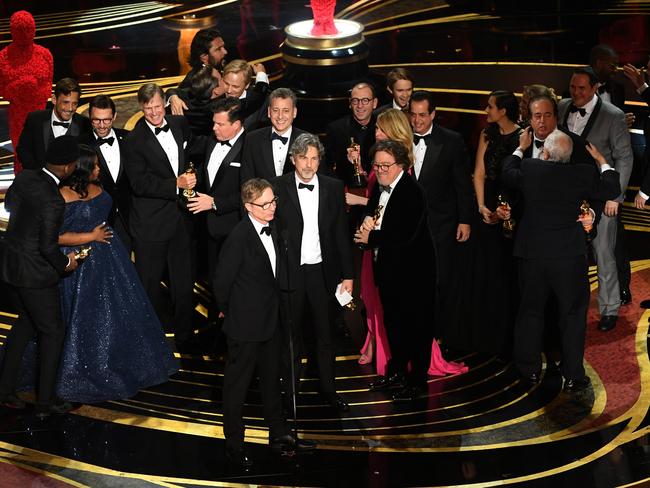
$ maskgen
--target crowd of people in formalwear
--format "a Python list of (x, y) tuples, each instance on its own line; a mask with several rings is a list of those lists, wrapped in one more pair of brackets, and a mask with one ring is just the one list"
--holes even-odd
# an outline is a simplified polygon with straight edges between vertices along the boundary
[[(321, 397), (339, 415), (351, 407), (336, 391), (333, 323), (340, 312), (335, 295), (360, 294), (360, 311), (369, 330), (358, 363), (375, 365), (378, 375), (368, 389), (389, 392), (393, 402), (415, 401), (426, 394), (427, 376), (467, 372), (466, 365), (443, 359), (445, 348), (484, 351), (514, 362), (525, 383), (540, 382), (545, 330), (555, 330), (554, 348), (561, 350), (560, 362), (547, 357), (547, 367), (561, 370), (566, 393), (578, 393), (590, 385), (582, 364), (588, 302), (587, 252), (590, 245), (598, 266), (600, 329), (605, 332), (616, 326), (620, 305), (629, 302), (629, 262), (624, 254), (620, 208), (633, 163), (628, 126), (634, 119), (615, 106), (617, 91), (607, 92), (615, 52), (606, 46), (595, 47), (590, 66), (576, 69), (568, 82), (570, 96), (559, 101), (552, 88), (540, 85), (525, 86), (521, 103), (510, 91), (496, 90), (487, 97), (487, 125), (479, 137), (473, 168), (463, 135), (437, 123), (434, 94), (414, 89), (415, 79), (401, 67), (386, 76), (391, 102), (378, 107), (376, 87), (363, 79), (350, 87), (349, 114), (327, 124), (324, 140), (293, 125), (299, 110), (297, 97), (288, 87), (271, 90), (263, 65), (235, 59), (225, 64), (227, 51), (220, 32), (206, 28), (197, 33), (189, 50), (191, 70), (177, 88), (166, 92), (153, 82), (142, 85), (136, 96), (143, 115), (130, 132), (113, 127), (117, 109), (109, 96), (97, 95), (90, 101), (87, 118), (76, 113), (82, 89), (69, 77), (56, 82), (50, 109), (29, 114), (16, 150), (24, 167), (5, 196), (10, 218), (0, 257), (0, 276), (14, 294), (20, 317), (8, 336), (0, 377), (0, 404), (15, 409), (26, 405), (15, 392), (37, 384), (37, 414), (42, 418), (72, 409), (70, 402), (93, 402), (132, 396), (140, 388), (163, 382), (179, 368), (163, 333), (163, 324), (174, 331), (174, 347), (181, 353), (195, 349), (193, 288), (197, 270), (205, 262), (214, 296), (209, 318), (222, 324), (228, 349), (222, 398), (227, 460), (243, 467), (253, 464), (244, 447), (243, 406), (249, 386), (257, 370), (271, 447), (283, 451), (311, 450), (316, 444), (298, 437), (287, 427), (286, 414), (295, 414), (305, 355), (317, 365)], [(629, 65), (625, 72), (644, 98), (649, 93), (640, 71)], [(107, 389), (92, 388), (76, 377), (78, 369)], [(82, 346), (97, 353), (87, 365), (79, 356)], [(635, 203), (644, 206), (650, 185), (644, 183)]]

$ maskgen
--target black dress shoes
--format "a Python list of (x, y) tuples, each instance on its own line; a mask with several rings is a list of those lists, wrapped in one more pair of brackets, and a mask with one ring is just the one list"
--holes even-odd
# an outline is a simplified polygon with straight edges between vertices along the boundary
[(405, 381), (403, 376), (397, 373), (389, 376), (380, 376), (374, 381), (369, 384), (369, 391), (376, 391), (388, 389), (393, 388), (404, 388), (405, 384)]
[(246, 451), (242, 448), (226, 448), (226, 459), (228, 463), (238, 466), (242, 468), (250, 468), (253, 464), (252, 459), (247, 456)]
[(563, 390), (568, 393), (577, 393), (582, 391), (588, 388), (590, 384), (590, 379), (587, 375), (582, 378), (578, 379), (565, 379)]
[(309, 440), (297, 438), (291, 434), (286, 434), (282, 436), (274, 438), (270, 443), (271, 450), (280, 450), (284, 452), (293, 451), (305, 452), (313, 450), (317, 447), (315, 442)]
[(618, 316), (614, 315), (603, 315), (600, 320), (598, 327), (599, 331), (607, 331), (611, 330), (615, 327), (617, 322)]
[(416, 386), (406, 386), (393, 394), (392, 399), (395, 402), (409, 402), (417, 399), (422, 396), (424, 389)]
[(630, 303), (631, 303), (632, 297), (631, 293), (629, 289), (630, 288), (622, 288), (620, 291), (620, 299), (621, 305), (626, 305)]
[(7, 394), (7, 395), (0, 397), (0, 405), (4, 406), (4, 407), (16, 410), (24, 410), (26, 407), (26, 402), (25, 402), (19, 398), (14, 394)]
[(43, 420), (54, 414), (58, 415), (67, 413), (73, 409), (73, 405), (71, 403), (59, 400), (54, 403), (46, 405), (41, 404), (37, 404), (34, 411), (35, 415), (38, 419)]
[(339, 412), (347, 412), (350, 408), (348, 404), (336, 393), (324, 393), (323, 395), (328, 403), (331, 407)]

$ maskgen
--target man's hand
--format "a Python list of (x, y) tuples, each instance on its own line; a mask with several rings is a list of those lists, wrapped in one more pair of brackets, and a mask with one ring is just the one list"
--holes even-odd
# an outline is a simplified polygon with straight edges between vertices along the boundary
[(169, 102), (171, 109), (172, 115), (184, 115), (184, 110), (188, 110), (188, 108), (184, 101), (177, 95), (173, 95), (169, 97)]
[(347, 290), (351, 295), (353, 291), (353, 280), (351, 279), (343, 279), (341, 283), (340, 293), (341, 295), (344, 290)]
[(601, 166), (605, 164), (608, 164), (605, 158), (604, 157), (598, 150), (594, 145), (589, 142), (588, 142), (585, 147), (591, 156), (592, 156), (599, 166)]
[(370, 231), (362, 225), (355, 233), (354, 236), (354, 242), (358, 244), (368, 244), (369, 236)]
[(606, 216), (611, 217), (618, 215), (619, 203), (620, 202), (609, 200), (605, 202), (605, 206), (603, 212)]
[(532, 130), (527, 129), (522, 131), (519, 138), (519, 149), (523, 152), (524, 152), (531, 146), (533, 138), (532, 135)]
[(497, 207), (496, 211), (496, 215), (499, 220), (507, 220), (511, 218), (511, 209), (508, 205), (508, 207), (502, 206), (501, 205)]
[(495, 224), (498, 220), (496, 213), (491, 211), (490, 209), (483, 205), (482, 204), (479, 211), (483, 218), (483, 221), (487, 224)]
[(375, 224), (376, 224), (373, 217), (369, 216), (366, 216), (363, 221), (361, 227), (369, 232), (375, 229)]
[(182, 189), (192, 189), (196, 184), (196, 175), (193, 173), (184, 173), (178, 176), (176, 186)]
[(357, 143), (352, 147), (348, 147), (347, 150), (347, 157), (348, 161), (352, 164), (356, 164), (360, 159), (360, 147)]
[(635, 121), (635, 116), (633, 113), (629, 112), (630, 113), (625, 113), (625, 117), (626, 123), (628, 128), (631, 128), (633, 125)]
[(582, 223), (583, 227), (587, 232), (591, 231), (593, 224), (595, 220), (595, 216), (594, 211), (590, 209), (589, 213), (581, 213), (578, 217), (576, 221)]
[(66, 255), (69, 259), (70, 263), (67, 267), (66, 265), (65, 271), (70, 272), (68, 271), (73, 271), (77, 269), (79, 263), (76, 260), (74, 251), (71, 252)]
[[(638, 69), (634, 66), (629, 63), (624, 65), (623, 70), (624, 74), (632, 83), (636, 89), (640, 88), (645, 82), (644, 77), (642, 71)], [(648, 64), (650, 70), (650, 61)]]
[(457, 229), (456, 236), (456, 240), (459, 242), (464, 242), (468, 240), (470, 236), (471, 228), (469, 224), (467, 224), (459, 223)]
[(646, 199), (638, 193), (636, 194), (634, 202), (635, 208), (640, 209), (644, 209), (647, 199)]
[(214, 201), (213, 197), (209, 195), (203, 193), (197, 192), (197, 197), (188, 198), (188, 203), (187, 207), (191, 212), (195, 214), (204, 211), (210, 210)]
[(257, 64), (252, 64), (251, 66), (255, 74), (259, 73), (260, 72), (266, 73), (266, 71), (264, 65), (261, 63), (255, 63)]

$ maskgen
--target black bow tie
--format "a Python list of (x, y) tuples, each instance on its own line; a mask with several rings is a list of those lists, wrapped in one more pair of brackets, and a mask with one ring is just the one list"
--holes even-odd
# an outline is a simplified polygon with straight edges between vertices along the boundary
[(70, 122), (66, 122), (54, 121), (52, 123), (53, 126), (60, 126), (66, 128), (66, 129), (69, 128), (70, 124)]
[(105, 143), (109, 145), (110, 146), (112, 146), (115, 138), (111, 136), (112, 137), (102, 138), (97, 138), (96, 143), (99, 147), (100, 146)]
[(229, 140), (217, 140), (216, 143), (222, 145), (224, 145), (228, 147), (231, 147), (231, 144)]
[(260, 231), (260, 235), (264, 235), (265, 234), (269, 236), (271, 236), (271, 230), (270, 226), (263, 226)]
[(543, 147), (544, 143), (544, 141), (536, 139), (534, 141), (535, 147), (539, 148)]
[(298, 187), (299, 189), (303, 189), (305, 188), (309, 190), (309, 191), (313, 191), (314, 188), (314, 184), (311, 184), (299, 183)]
[(430, 134), (422, 136), (420, 135), (414, 134), (414, 144), (417, 146), (421, 140), (425, 140), (425, 144), (429, 141), (430, 135)]
[(570, 113), (572, 113), (579, 112), (582, 117), (584, 117), (586, 114), (586, 109), (584, 108), (578, 108), (573, 103), (570, 107)]
[(598, 89), (598, 93), (601, 94), (606, 92), (610, 92), (609, 85), (606, 83), (604, 83), (600, 85)]
[(271, 136), (271, 140), (279, 140), (283, 145), (287, 143), (288, 141), (288, 137), (282, 136), (277, 133), (272, 131)]
[(391, 193), (392, 189), (391, 187), (387, 185), (388, 186), (378, 185), (379, 191), (381, 192), (385, 192), (389, 194)]
[(169, 124), (167, 124), (161, 127), (156, 127), (155, 130), (155, 135), (159, 135), (161, 131), (162, 132), (168, 132), (170, 127)]

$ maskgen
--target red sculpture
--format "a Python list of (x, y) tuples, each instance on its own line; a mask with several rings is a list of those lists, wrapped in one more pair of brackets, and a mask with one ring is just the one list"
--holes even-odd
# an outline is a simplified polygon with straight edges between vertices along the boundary
[[(10, 102), (9, 109), (9, 132), (14, 149), (16, 148), (27, 114), (32, 111), (44, 109), (47, 101), (52, 94), (53, 58), (48, 49), (33, 42), (35, 34), (35, 22), (33, 17), (28, 11), (17, 11), (10, 17), (10, 26), (12, 41), (9, 45), (0, 51), (0, 96)], [(21, 171), (22, 167), (15, 153), (14, 160), (14, 170), (16, 174)]]
[(330, 35), (334, 35), (338, 33), (338, 31), (334, 23), (334, 14), (336, 2), (335, 0), (312, 0), (311, 4), (314, 20), (314, 24), (310, 33), (315, 36)]

